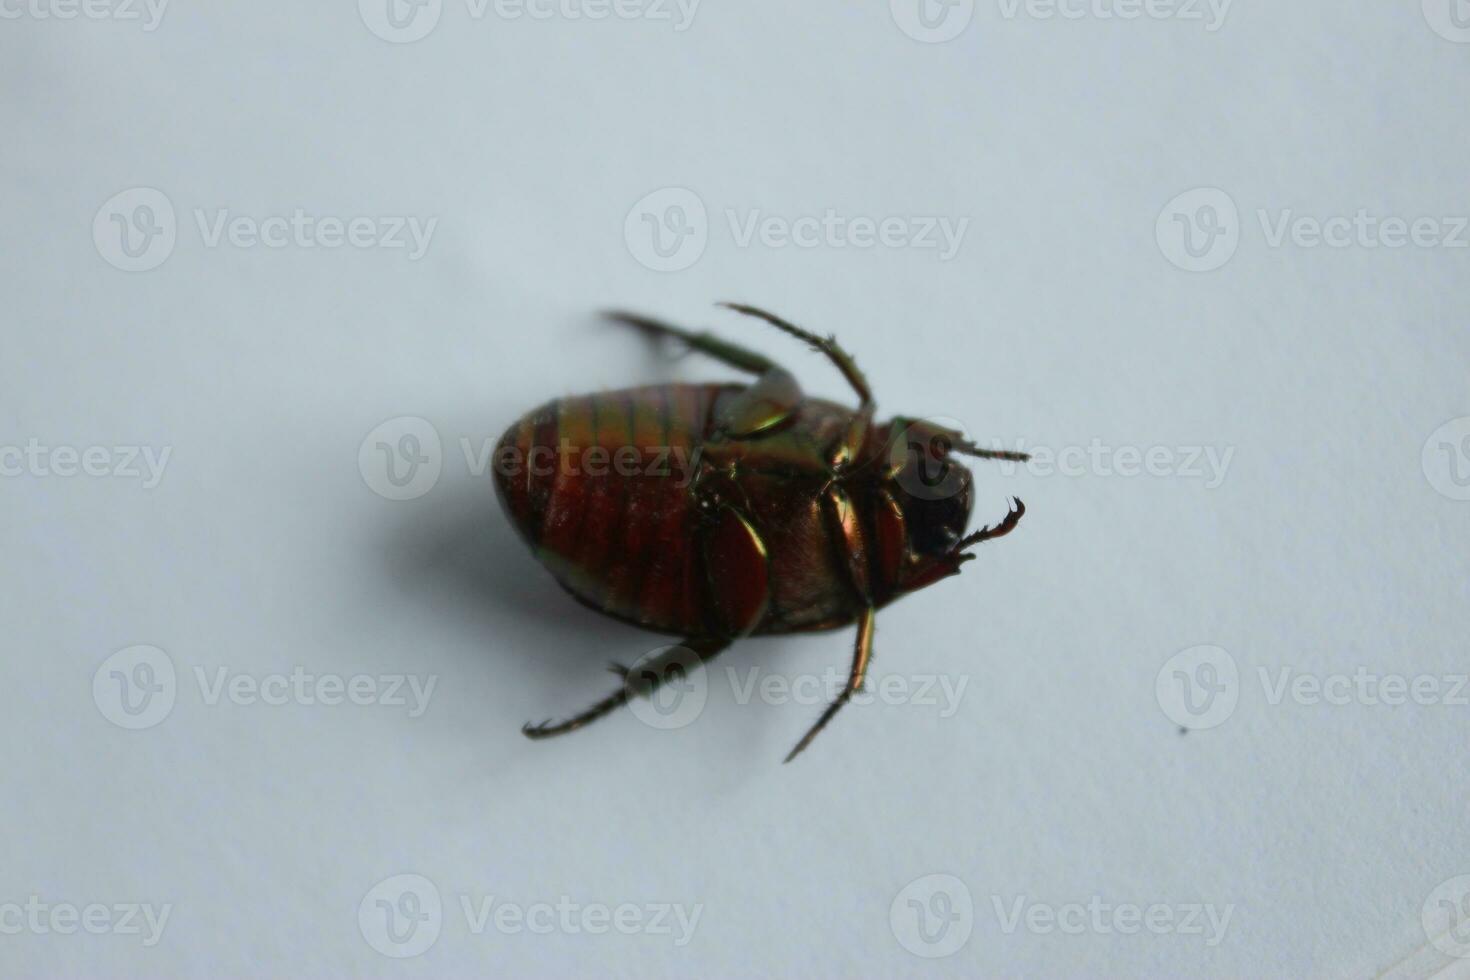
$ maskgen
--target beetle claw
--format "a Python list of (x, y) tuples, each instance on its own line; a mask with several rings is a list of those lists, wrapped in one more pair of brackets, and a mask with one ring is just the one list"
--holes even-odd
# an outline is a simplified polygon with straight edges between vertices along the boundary
[(1004, 536), (1014, 530), (1026, 512), (1025, 504), (1018, 498), (1012, 498), (1011, 505), (1007, 515), (998, 525), (992, 526), (986, 525), (961, 540), (954, 549), (954, 554), (963, 554), (966, 549), (987, 540)]

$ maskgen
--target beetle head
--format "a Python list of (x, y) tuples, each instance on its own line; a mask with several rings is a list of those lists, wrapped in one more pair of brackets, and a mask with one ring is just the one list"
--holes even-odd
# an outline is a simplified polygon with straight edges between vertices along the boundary
[(962, 441), (958, 434), (929, 422), (897, 419), (889, 425), (887, 460), (888, 490), (902, 512), (909, 548), (920, 557), (934, 557), (950, 552), (964, 535), (969, 521), (972, 503), (972, 479), (970, 471), (953, 456), (957, 442)]

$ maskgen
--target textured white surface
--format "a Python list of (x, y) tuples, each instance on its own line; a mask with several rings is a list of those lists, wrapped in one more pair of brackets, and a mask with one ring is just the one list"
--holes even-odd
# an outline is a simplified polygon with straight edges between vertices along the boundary
[[(1431, 432), (1470, 413), (1467, 248), (1271, 245), (1280, 216), (1465, 216), (1469, 55), (1445, 4), (1235, 3), (1219, 25), (1173, 17), (1038, 16), (1046, 9), (982, 0), (953, 41), (921, 44), (880, 4), (706, 1), (684, 31), (665, 19), (510, 19), (445, 0), (435, 28), (414, 44), (380, 40), (351, 3), (178, 4), (149, 32), (138, 21), (38, 19), (39, 1), (0, 25), (5, 298), (0, 445), (169, 449), (162, 479), (42, 475), (45, 462), (1, 460), (2, 610), (0, 973), (22, 975), (741, 976), (918, 975), (1373, 976), (1412, 956), (1413, 976), (1453, 961), (1430, 947), (1421, 915), (1470, 871), (1464, 791), (1470, 706), (1443, 703), (1466, 664), (1469, 503), (1452, 498), (1470, 456)], [(812, 392), (844, 395), (831, 369), (776, 333), (709, 307), (719, 298), (756, 302), (845, 341), (868, 371), (883, 411), (957, 417), (978, 437), (1046, 447), (1206, 447), (1234, 453), (1218, 487), (1199, 477), (978, 471), (976, 522), (999, 519), (1011, 493), (1031, 507), (1020, 533), (986, 548), (963, 576), (896, 605), (879, 618), (875, 674), (967, 685), (954, 713), (914, 703), (852, 707), (791, 767), (778, 762), (819, 709), (732, 691), (727, 668), (795, 678), (847, 664), (848, 636), (747, 642), (716, 665), (698, 723), (661, 733), (627, 712), (563, 740), (532, 745), (517, 727), (580, 707), (609, 688), (604, 661), (634, 659), (659, 641), (574, 605), (519, 545), (464, 453), (546, 398), (645, 380), (729, 377), (717, 364), (663, 361), (590, 313), (617, 304), (717, 328), (791, 363)], [(209, 245), (220, 211), (255, 219), (305, 215), (437, 218), (427, 250)], [(741, 245), (752, 212), (786, 221), (831, 210), (844, 217), (969, 220), (954, 257), (925, 248)], [(261, 681), (299, 668), (312, 675), (437, 677), (427, 708), (209, 698), (219, 672)], [(359, 474), (358, 447), (379, 422), (422, 416), (443, 439), (441, 478), (414, 500), (384, 500)], [(1224, 649), (1238, 669), (1230, 717), (1182, 737), (1154, 692), (1169, 658), (1205, 643)], [(441, 896), (437, 939), (417, 958), (389, 959), (370, 946), (379, 881), (421, 874)], [(104, 660), (139, 643), (162, 649), (177, 672), (173, 708), (152, 727), (126, 731), (99, 708), (120, 691)], [(1213, 272), (1182, 272), (1167, 203), (1194, 188), (1222, 189), (1237, 209), (1238, 250)], [(707, 248), (687, 269), (657, 272), (635, 202), (665, 187), (688, 188), (706, 209)], [(1283, 669), (1320, 681), (1361, 671), (1437, 681), (1440, 704), (1271, 703)], [(151, 271), (120, 272), (119, 236), (104, 202), (139, 186), (162, 192), (176, 213), (174, 250)], [(46, 903), (172, 906), (161, 936), (57, 934), (21, 919), (31, 895)], [(672, 904), (699, 916), (687, 945), (659, 932), (588, 934), (554, 905)], [(950, 957), (917, 957), (911, 880), (951, 875), (948, 903)], [(1229, 911), (1223, 936), (1152, 932), (1087, 904)], [(492, 895), (552, 931), (484, 927), (464, 914)], [(1071, 930), (1006, 926), (1018, 900)]]

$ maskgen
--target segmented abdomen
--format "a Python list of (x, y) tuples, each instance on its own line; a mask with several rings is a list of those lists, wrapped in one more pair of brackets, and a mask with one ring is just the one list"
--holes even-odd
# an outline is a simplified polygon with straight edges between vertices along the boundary
[(740, 389), (739, 385), (662, 385), (556, 400), (525, 415), (503, 435), (495, 455), (497, 488), (505, 508), (538, 557), (570, 592), (598, 609), (656, 630), (699, 636), (708, 628), (708, 587), (693, 530), (696, 518), (689, 488), (717, 401)]

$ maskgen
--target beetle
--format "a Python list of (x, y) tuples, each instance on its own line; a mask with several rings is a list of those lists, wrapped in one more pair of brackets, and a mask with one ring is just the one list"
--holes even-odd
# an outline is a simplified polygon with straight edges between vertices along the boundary
[(573, 597), (602, 613), (653, 631), (685, 637), (636, 673), (613, 664), (624, 684), (612, 694), (567, 720), (523, 726), (524, 735), (539, 740), (581, 728), (687, 668), (680, 657), (706, 663), (741, 637), (856, 628), (855, 650), (845, 686), (784, 760), (796, 758), (860, 688), (871, 660), (876, 612), (892, 601), (961, 571), (974, 546), (1014, 531), (1026, 509), (1018, 498), (1000, 523), (965, 535), (971, 511), (972, 476), (951, 454), (1025, 462), (1026, 453), (982, 449), (947, 427), (906, 417), (876, 423), (869, 382), (834, 337), (820, 337), (768, 312), (743, 304), (719, 304), (767, 323), (808, 344), (835, 365), (857, 396), (857, 408), (805, 396), (791, 373), (760, 354), (706, 332), (689, 331), (648, 317), (614, 310), (604, 315), (658, 340), (671, 339), (756, 377), (752, 383), (655, 385), (554, 400), (526, 414), (507, 429), (495, 450), (496, 490), (502, 507), (535, 555)]

